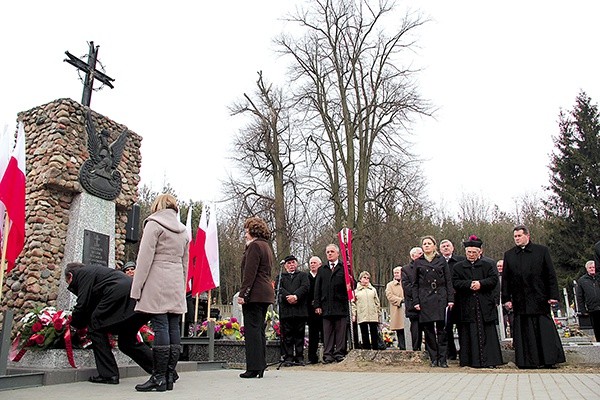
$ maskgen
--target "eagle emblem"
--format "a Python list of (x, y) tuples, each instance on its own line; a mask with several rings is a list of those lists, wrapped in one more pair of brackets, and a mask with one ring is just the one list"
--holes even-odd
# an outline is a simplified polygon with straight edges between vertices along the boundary
[(79, 177), (82, 185), (86, 191), (95, 196), (107, 200), (114, 200), (119, 194), (121, 190), (121, 173), (116, 169), (121, 160), (128, 136), (128, 131), (124, 130), (114, 142), (110, 143), (110, 132), (103, 128), (98, 135), (91, 116), (91, 111), (86, 112), (86, 129), (88, 136), (87, 146), (90, 158), (85, 161), (81, 167)]

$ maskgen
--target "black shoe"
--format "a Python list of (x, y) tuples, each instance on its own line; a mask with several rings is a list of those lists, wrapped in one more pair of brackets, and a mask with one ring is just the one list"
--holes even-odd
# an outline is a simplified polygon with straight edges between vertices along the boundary
[(438, 361), (436, 360), (431, 362), (431, 367), (438, 367), (439, 365), (438, 366)]
[(337, 363), (344, 361), (345, 357), (341, 356), (336, 356), (335, 358), (335, 362), (339, 362)]
[(448, 365), (446, 361), (441, 361), (437, 364), (439, 364), (439, 367), (444, 368), (448, 368)]
[(323, 363), (325, 364), (329, 364), (334, 362), (334, 359), (326, 358), (327, 359), (323, 359)]
[(557, 366), (553, 364), (546, 364), (548, 365), (544, 365), (543, 368), (546, 369), (557, 369)]
[(249, 370), (244, 372), (239, 375), (242, 378), (262, 378), (264, 374), (264, 369), (262, 370)]
[(99, 376), (90, 376), (88, 380), (93, 383), (112, 384), (119, 384), (119, 378), (118, 376), (108, 377), (107, 378)]

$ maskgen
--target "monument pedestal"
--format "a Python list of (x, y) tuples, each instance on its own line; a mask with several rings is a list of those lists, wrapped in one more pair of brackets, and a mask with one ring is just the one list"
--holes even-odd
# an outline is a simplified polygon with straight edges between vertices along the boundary
[[(81, 262), (87, 265), (96, 265), (115, 269), (115, 202), (104, 200), (84, 192), (75, 196), (69, 211), (69, 220), (64, 257), (61, 264), (63, 270), (69, 262)], [(61, 278), (57, 303), (57, 309), (69, 310), (74, 304), (74, 297), (68, 292), (65, 280)]]

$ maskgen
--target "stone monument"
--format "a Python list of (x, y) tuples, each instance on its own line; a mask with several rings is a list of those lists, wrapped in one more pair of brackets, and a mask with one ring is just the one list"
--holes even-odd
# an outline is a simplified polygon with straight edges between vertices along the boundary
[[(60, 99), (20, 113), (17, 118), (24, 123), (26, 140), (26, 238), (25, 247), (13, 270), (7, 277), (3, 289), (2, 306), (15, 309), (15, 321), (31, 309), (48, 305), (67, 310), (72, 305), (61, 271), (67, 263), (78, 261), (114, 268), (116, 259), (123, 262), (125, 243), (127, 212), (137, 200), (137, 188), (141, 163), (140, 147), (142, 138), (122, 125), (111, 120), (70, 99)], [(84, 185), (91, 184), (105, 191), (114, 184), (114, 177), (118, 177), (120, 190), (102, 198), (85, 190)], [(89, 138), (97, 132), (101, 132), (103, 142), (95, 145), (104, 152), (99, 155), (89, 148), (98, 137)], [(80, 175), (84, 163), (87, 176), (87, 184), (82, 184)]]

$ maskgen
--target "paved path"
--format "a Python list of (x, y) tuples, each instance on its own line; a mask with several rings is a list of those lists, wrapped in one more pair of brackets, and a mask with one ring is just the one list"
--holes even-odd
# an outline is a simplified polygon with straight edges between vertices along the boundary
[(410, 399), (428, 400), (477, 399), (549, 399), (590, 400), (600, 399), (600, 378), (599, 374), (577, 373), (529, 373), (525, 372), (511, 373), (494, 372), (478, 373), (448, 372), (410, 373), (334, 372), (313, 370), (301, 368), (287, 368), (278, 371), (273, 368), (266, 371), (264, 379), (242, 379), (238, 377), (240, 370), (230, 369), (181, 373), (181, 378), (175, 385), (175, 390), (163, 393), (139, 393), (134, 390), (135, 384), (144, 382), (142, 378), (122, 378), (120, 385), (102, 385), (83, 382), (12, 390), (0, 391), (0, 400), (30, 400), (34, 399), (53, 400), (77, 399), (88, 400), (101, 399), (105, 400), (162, 398), (187, 400), (224, 399), (240, 400), (255, 399), (269, 400), (274, 399), (342, 399), (346, 400), (391, 399), (397, 400)]

